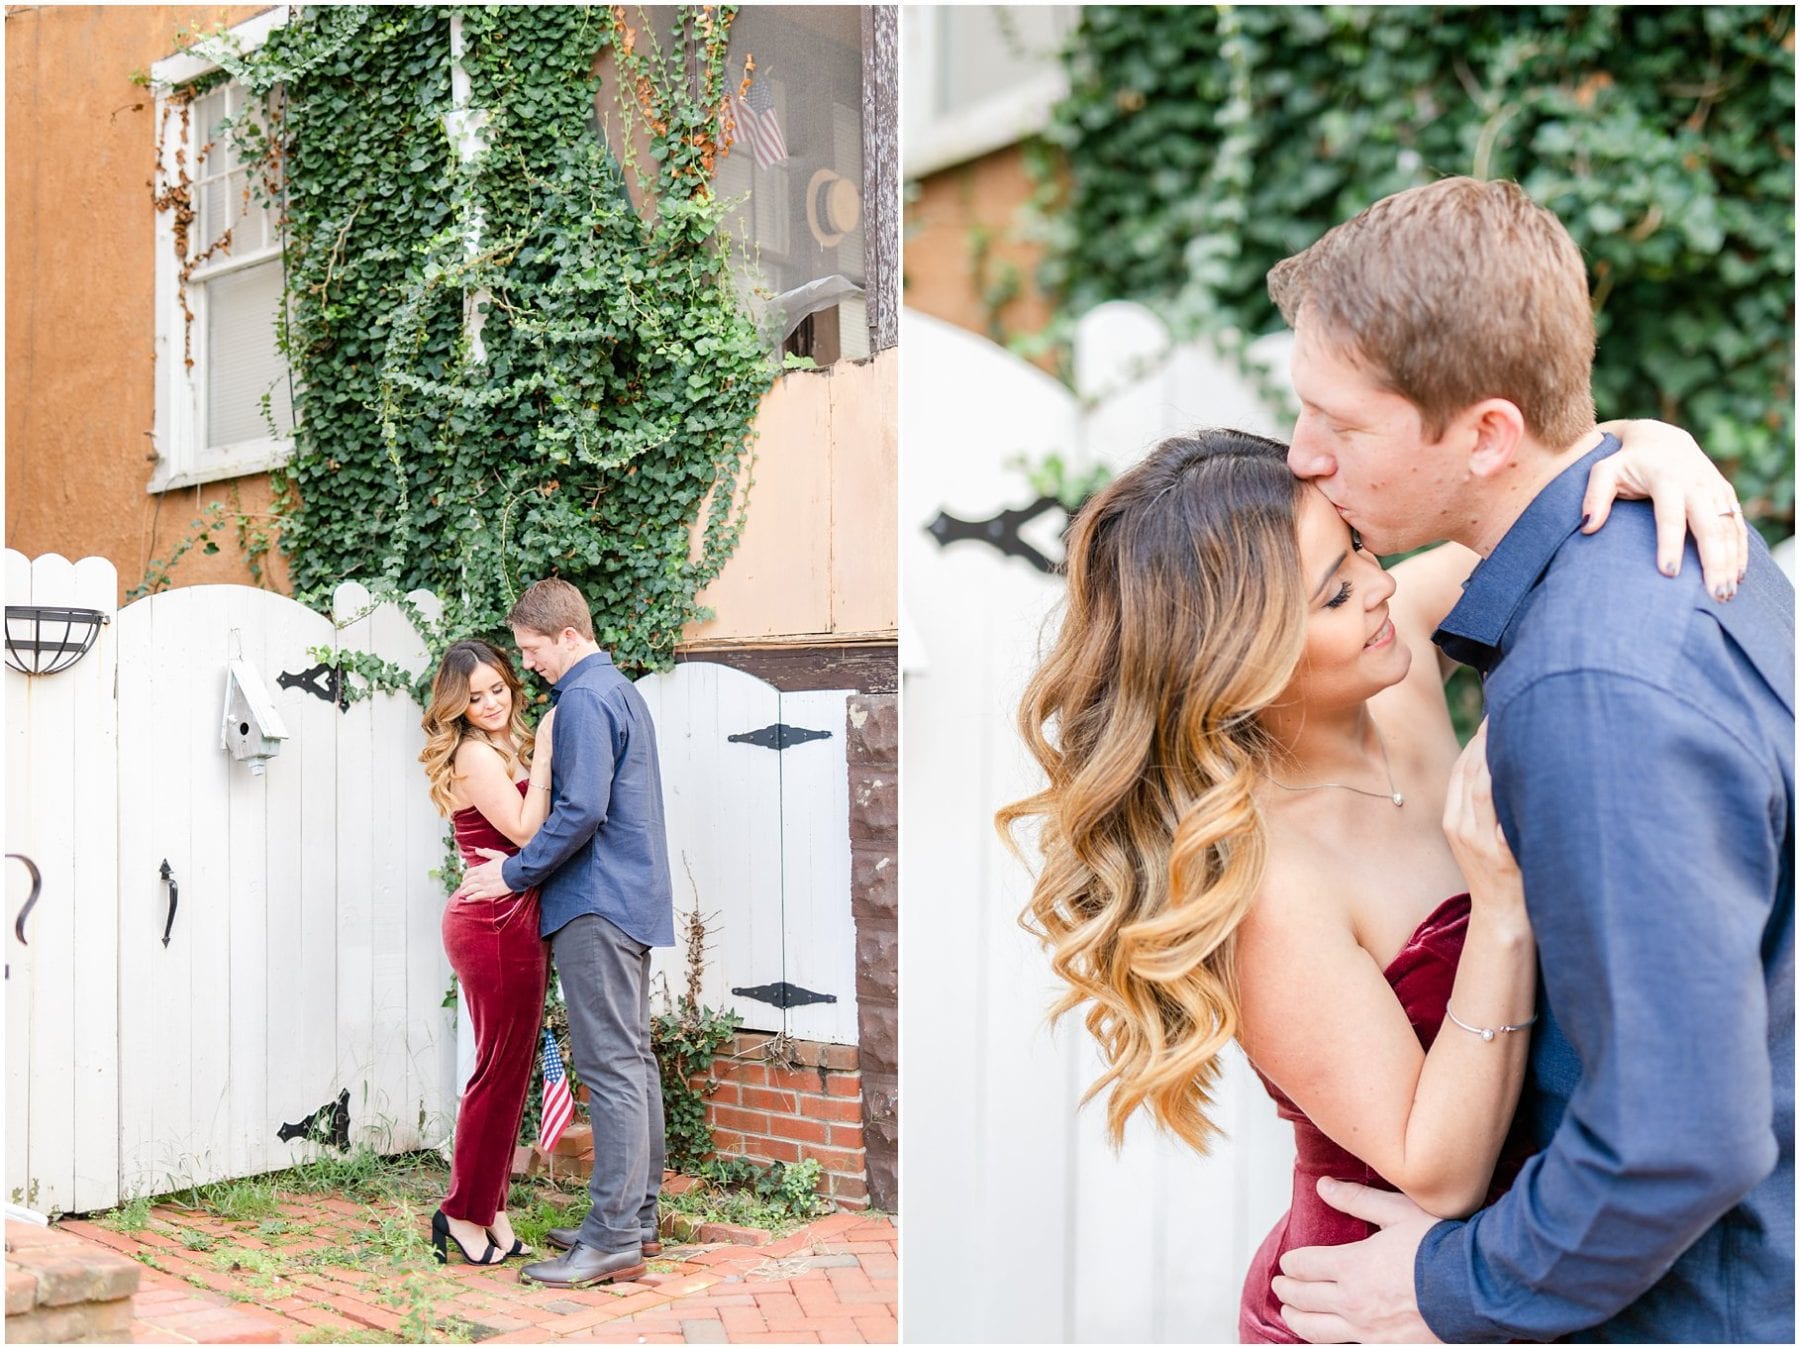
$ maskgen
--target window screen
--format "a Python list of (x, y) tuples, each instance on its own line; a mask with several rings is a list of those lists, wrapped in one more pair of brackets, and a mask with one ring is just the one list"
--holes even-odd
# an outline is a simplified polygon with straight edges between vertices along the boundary
[(195, 354), (205, 413), (204, 449), (212, 450), (270, 437), (261, 409), (262, 398), (268, 394), (279, 439), (291, 435), (292, 415), (286, 362), (276, 346), (283, 287), (278, 217), (265, 184), (252, 182), (252, 170), (242, 165), (229, 126), (247, 117), (267, 118), (261, 101), (249, 101), (241, 85), (230, 81), (196, 99), (192, 115), (194, 223), (188, 300), (206, 335)]
[(727, 229), (734, 243), (734, 274), (772, 339), (825, 363), (840, 356), (858, 358), (869, 355), (865, 289), (861, 15), (855, 6), (756, 6), (740, 7), (730, 29), (727, 88), (737, 126), (735, 140), (716, 168), (715, 189), (728, 208)]

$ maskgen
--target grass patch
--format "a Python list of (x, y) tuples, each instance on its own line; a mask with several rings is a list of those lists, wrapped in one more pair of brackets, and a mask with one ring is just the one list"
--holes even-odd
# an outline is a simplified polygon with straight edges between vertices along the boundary
[(99, 1216), (96, 1220), (99, 1224), (117, 1232), (130, 1233), (142, 1230), (148, 1226), (153, 1201), (150, 1197), (140, 1195), (131, 1199), (118, 1208)]
[(687, 1215), (700, 1222), (718, 1222), (767, 1230), (778, 1236), (794, 1231), (824, 1210), (825, 1205), (816, 1192), (820, 1171), (818, 1161), (809, 1158), (795, 1165), (774, 1164), (762, 1169), (738, 1157), (709, 1162), (700, 1183), (678, 1195), (662, 1195), (662, 1208)]
[(207, 1185), (192, 1187), (186, 1192), (188, 1208), (203, 1210), (227, 1221), (253, 1220), (278, 1215), (280, 1211), (280, 1199), (276, 1179), (280, 1173), (215, 1182)]

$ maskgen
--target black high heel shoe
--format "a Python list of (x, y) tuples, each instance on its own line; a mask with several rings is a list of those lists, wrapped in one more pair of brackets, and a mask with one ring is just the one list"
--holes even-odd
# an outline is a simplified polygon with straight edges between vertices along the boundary
[[(535, 1250), (527, 1246), (515, 1235), (511, 1248), (502, 1255), (502, 1260), (518, 1257), (531, 1257), (536, 1255)], [(487, 1229), (487, 1234), (491, 1243), (498, 1249), (498, 1245), (494, 1240), (494, 1234), (491, 1229)]]
[(488, 1266), (501, 1263), (506, 1257), (498, 1256), (499, 1248), (489, 1237), (486, 1249), (479, 1259), (472, 1255), (450, 1229), (447, 1218), (440, 1209), (434, 1212), (432, 1223), (432, 1238), (438, 1264), (447, 1264), (447, 1242), (454, 1242), (466, 1262), (472, 1265)]

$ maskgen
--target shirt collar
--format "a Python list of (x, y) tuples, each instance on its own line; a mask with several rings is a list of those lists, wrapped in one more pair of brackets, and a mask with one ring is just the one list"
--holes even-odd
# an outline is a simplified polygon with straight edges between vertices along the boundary
[(608, 651), (601, 650), (584, 658), (566, 671), (560, 679), (550, 687), (549, 696), (551, 705), (555, 706), (564, 690), (572, 685), (577, 674), (590, 667), (595, 670), (613, 663)]
[(1540, 491), (1486, 559), (1477, 564), (1464, 585), (1464, 594), (1433, 635), (1433, 640), (1448, 656), (1485, 674), (1498, 664), (1503, 655), (1502, 640), (1522, 604), (1549, 566), (1556, 553), (1580, 525), (1588, 475), (1598, 460), (1619, 450), (1620, 442), (1607, 432), (1598, 446), (1568, 467)]

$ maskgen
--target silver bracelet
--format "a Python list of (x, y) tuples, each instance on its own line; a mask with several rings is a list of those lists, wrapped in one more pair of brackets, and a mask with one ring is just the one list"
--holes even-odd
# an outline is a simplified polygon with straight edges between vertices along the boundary
[(1538, 1020), (1536, 1013), (1525, 1021), (1514, 1025), (1503, 1025), (1491, 1028), (1471, 1025), (1458, 1018), (1447, 1003), (1445, 1013), (1448, 1019), (1461, 1029), (1479, 1036), (1484, 1041), (1493, 1041), (1497, 1034), (1508, 1034), (1527, 1029)]

